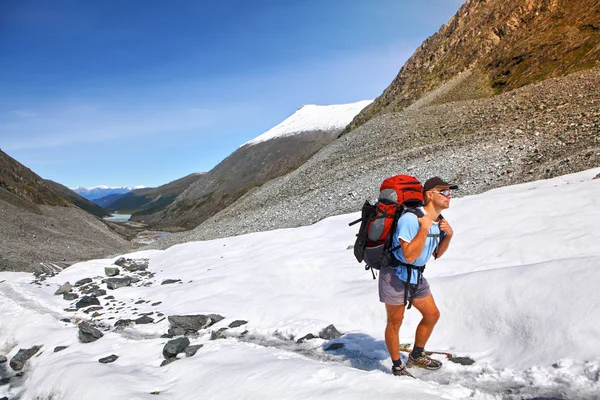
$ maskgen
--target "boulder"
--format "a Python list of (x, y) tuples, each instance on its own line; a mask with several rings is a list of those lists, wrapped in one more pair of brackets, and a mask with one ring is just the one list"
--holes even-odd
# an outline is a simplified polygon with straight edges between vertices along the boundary
[(149, 324), (154, 322), (154, 319), (146, 315), (143, 316), (135, 320), (135, 324)]
[(122, 257), (118, 259), (114, 262), (115, 265), (123, 267), (126, 265), (127, 265), (127, 259), (123, 257)]
[(64, 293), (63, 295), (63, 299), (69, 301), (74, 300), (78, 298), (79, 298), (79, 294), (70, 292), (72, 293)]
[(21, 370), (24, 366), (27, 360), (28, 360), (40, 350), (42, 346), (34, 346), (28, 349), (20, 349), (14, 357), (10, 361), (9, 365), (13, 370), (17, 371)]
[(185, 315), (179, 316), (177, 315), (168, 317), (168, 321), (170, 322), (172, 328), (176, 328), (174, 330), (178, 332), (183, 332), (184, 334), (195, 333), (201, 329), (207, 328), (224, 319), (225, 318), (217, 314), (210, 314), (208, 315)]
[(224, 332), (229, 329), (227, 327), (223, 327), (216, 331), (211, 332), (211, 335), (210, 340), (224, 339), (226, 337), (224, 333)]
[(91, 313), (98, 311), (104, 308), (101, 306), (92, 306), (87, 308), (84, 311), (84, 313), (88, 314)]
[(332, 340), (341, 337), (342, 335), (335, 327), (333, 324), (328, 326), (319, 332), (319, 338), (321, 338), (327, 340)]
[(305, 341), (317, 338), (317, 336), (316, 336), (311, 333), (309, 333), (296, 341), (296, 343), (300, 344), (305, 342)]
[(79, 280), (75, 283), (75, 287), (78, 287), (92, 282), (92, 279), (90, 278), (86, 278)]
[(55, 293), (55, 295), (59, 295), (63, 294), (63, 295), (68, 293), (72, 291), (73, 287), (69, 282), (67, 282), (61, 286)]
[(186, 337), (183, 337), (171, 340), (166, 343), (163, 349), (163, 355), (165, 359), (175, 358), (178, 354), (182, 352), (190, 345), (190, 340)]
[(97, 329), (93, 327), (87, 322), (83, 321), (78, 325), (79, 329), (79, 338), (82, 343), (88, 343), (93, 342), (97, 340), (102, 337), (103, 337), (103, 333)]
[(120, 274), (120, 269), (116, 267), (105, 267), (105, 274), (110, 277), (116, 276)]
[(114, 290), (123, 287), (130, 286), (132, 282), (132, 278), (130, 277), (124, 277), (120, 278), (109, 278), (105, 280), (108, 289)]
[(184, 353), (185, 351), (186, 357), (190, 357), (194, 356), (199, 349), (203, 347), (203, 344), (200, 344), (196, 345), (191, 345), (185, 348)]
[(133, 323), (134, 322), (130, 319), (121, 319), (117, 321), (116, 321), (114, 325), (115, 328), (123, 328), (129, 326), (131, 326)]
[(111, 363), (115, 361), (120, 357), (112, 353), (112, 355), (102, 358), (101, 357), (98, 361), (101, 363), (106, 364)]
[(244, 325), (248, 323), (248, 321), (240, 320), (236, 320), (229, 324), (229, 328), (236, 328), (240, 326)]
[(180, 282), (183, 282), (179, 279), (167, 279), (163, 281), (162, 281), (161, 285), (172, 284)]
[(177, 360), (178, 359), (174, 357), (172, 358), (171, 358), (163, 360), (163, 361), (160, 366), (165, 366)]
[(54, 353), (59, 352), (67, 348), (69, 346), (56, 346), (54, 349)]
[(94, 305), (95, 306), (100, 306), (100, 302), (99, 301), (96, 297), (90, 296), (84, 296), (76, 303), (75, 307), (78, 309)]
[(104, 289), (100, 289), (99, 286), (95, 285), (93, 285), (88, 288), (82, 291), (83, 294), (87, 294), (93, 296), (98, 297), (106, 295), (106, 291)]

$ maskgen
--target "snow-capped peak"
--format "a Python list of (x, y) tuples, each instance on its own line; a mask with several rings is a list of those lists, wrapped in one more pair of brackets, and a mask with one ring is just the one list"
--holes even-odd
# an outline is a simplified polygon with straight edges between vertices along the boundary
[(289, 136), (304, 132), (321, 130), (328, 131), (338, 129), (342, 129), (363, 109), (373, 101), (371, 100), (365, 100), (353, 103), (323, 106), (317, 105), (302, 105), (296, 112), (279, 124), (255, 138), (245, 143), (244, 145), (251, 145), (255, 144), (278, 137)]

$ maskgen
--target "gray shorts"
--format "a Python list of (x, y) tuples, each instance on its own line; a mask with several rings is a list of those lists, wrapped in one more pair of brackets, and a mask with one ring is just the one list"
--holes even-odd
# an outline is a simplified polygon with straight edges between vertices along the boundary
[[(405, 292), (406, 282), (400, 280), (396, 274), (396, 268), (385, 267), (380, 270), (378, 283), (379, 289), (379, 297), (381, 302), (392, 305), (403, 305)], [(431, 295), (430, 287), (426, 279), (423, 277), (414, 296), (415, 299), (427, 297)], [(411, 294), (409, 290), (408, 299), (411, 299)]]

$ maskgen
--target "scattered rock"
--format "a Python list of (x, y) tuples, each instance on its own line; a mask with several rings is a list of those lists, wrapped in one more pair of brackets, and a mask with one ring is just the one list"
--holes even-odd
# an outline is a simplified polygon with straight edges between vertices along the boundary
[(71, 321), (72, 320), (68, 318), (64, 318), (60, 320), (61, 322), (70, 323)]
[(472, 359), (468, 357), (452, 357), (448, 360), (451, 362), (457, 363), (463, 365), (471, 365), (476, 362)]
[(326, 340), (332, 340), (340, 337), (343, 335), (335, 328), (336, 327), (332, 324), (323, 329), (319, 334), (319, 337)]
[(42, 346), (40, 345), (38, 346), (34, 346), (28, 349), (20, 349), (15, 356), (11, 359), (9, 364), (12, 369), (16, 371), (20, 371), (24, 366), (27, 360), (28, 360), (40, 350)]
[(72, 291), (73, 287), (69, 282), (67, 282), (61, 286), (55, 293), (55, 295), (59, 295), (63, 294), (63, 295), (68, 293)]
[(135, 320), (135, 324), (149, 324), (154, 322), (154, 319), (146, 315), (143, 316)]
[(72, 293), (64, 293), (63, 295), (63, 299), (69, 301), (75, 300), (75, 299), (79, 298), (79, 294), (71, 292)]
[(106, 300), (113, 300), (115, 299), (114, 296), (110, 295), (111, 296), (107, 296), (103, 299)]
[(100, 289), (97, 285), (94, 285), (81, 292), (84, 294), (90, 295), (96, 297), (98, 297), (106, 295), (106, 291), (104, 289)]
[(240, 320), (236, 320), (229, 324), (229, 328), (236, 328), (240, 326), (244, 325), (248, 323), (248, 321)]
[(225, 327), (224, 327), (222, 328), (221, 328), (217, 331), (215, 331), (211, 332), (211, 335), (210, 340), (224, 339), (226, 337), (224, 334), (225, 331), (229, 329)]
[(168, 359), (176, 357), (180, 353), (184, 351), (190, 344), (189, 338), (185, 337), (175, 339), (171, 340), (166, 343), (163, 349), (163, 354), (164, 358), (168, 360)]
[(171, 284), (181, 282), (181, 280), (179, 279), (168, 279), (164, 280), (161, 284), (162, 285)]
[(96, 297), (90, 296), (84, 296), (76, 303), (75, 307), (78, 309), (86, 307), (93, 305), (97, 306), (101, 306), (99, 301)]
[(91, 306), (93, 307), (86, 308), (83, 312), (87, 314), (98, 311), (104, 308), (100, 306)]
[(317, 338), (317, 336), (316, 336), (311, 333), (309, 333), (296, 341), (296, 343), (300, 344), (305, 342), (305, 341)]
[(119, 268), (115, 267), (105, 267), (105, 274), (110, 277), (116, 276), (120, 274), (120, 272)]
[(54, 353), (59, 352), (69, 347), (67, 346), (56, 346), (54, 349)]
[(93, 327), (87, 322), (83, 321), (78, 325), (79, 329), (79, 338), (82, 343), (88, 343), (93, 342), (97, 340), (102, 337), (103, 337), (103, 333), (97, 329)]
[(79, 280), (75, 283), (75, 287), (79, 287), (88, 283), (91, 283), (92, 281), (92, 279), (90, 278), (86, 278)]
[(112, 353), (112, 355), (102, 358), (101, 357), (98, 361), (101, 363), (106, 364), (111, 363), (115, 361), (120, 357)]
[(169, 364), (177, 360), (178, 359), (174, 357), (172, 358), (171, 358), (163, 360), (163, 361), (160, 366), (161, 366), (161, 367)]
[(123, 267), (127, 264), (127, 259), (126, 259), (122, 257), (118, 259), (114, 262), (115, 265)]
[(184, 332), (178, 334), (184, 334), (195, 333), (201, 329), (207, 328), (224, 319), (225, 318), (217, 314), (211, 314), (207, 315), (198, 315), (168, 316), (168, 320), (175, 332)]
[(114, 325), (115, 328), (122, 328), (130, 326), (134, 323), (133, 322), (131, 319), (121, 319), (117, 321), (116, 321)]
[(152, 302), (151, 306), (157, 306), (163, 303), (160, 301), (157, 302), (153, 303)]
[(145, 300), (139, 300), (134, 303), (136, 304), (141, 304), (145, 303)]
[(185, 348), (184, 352), (185, 350), (186, 357), (190, 357), (194, 356), (199, 349), (203, 347), (203, 344), (199, 344), (197, 345), (191, 345)]
[(329, 351), (336, 350), (340, 349), (344, 347), (344, 344), (342, 343), (334, 343), (325, 348), (325, 351)]
[(130, 277), (124, 277), (120, 278), (109, 278), (105, 280), (108, 289), (114, 290), (123, 287), (130, 286), (132, 282), (132, 278)]

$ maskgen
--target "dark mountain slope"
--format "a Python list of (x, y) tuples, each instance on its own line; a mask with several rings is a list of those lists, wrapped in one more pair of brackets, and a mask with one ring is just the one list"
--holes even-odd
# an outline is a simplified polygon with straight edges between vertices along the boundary
[(207, 173), (178, 198), (173, 204), (160, 213), (146, 217), (140, 217), (157, 227), (172, 227), (177, 226), (189, 229), (196, 227), (200, 223), (228, 206), (250, 190), (263, 184), (272, 179), (290, 172), (299, 167), (305, 161), (337, 136), (339, 130), (329, 132), (305, 132), (299, 135), (287, 136), (273, 139), (256, 144), (242, 146)]
[(46, 180), (46, 183), (63, 197), (71, 203), (76, 206), (100, 218), (105, 217), (111, 215), (107, 211), (93, 202), (86, 199), (76, 193), (72, 190), (65, 186), (51, 180)]
[(194, 173), (156, 188), (150, 188), (136, 189), (126, 194), (119, 197), (108, 205), (106, 208), (110, 211), (130, 212), (135, 216), (150, 214), (160, 211), (169, 205), (190, 186), (202, 178), (203, 173)]
[(51, 187), (46, 181), (26, 167), (5, 153), (0, 150), (0, 198), (17, 206), (33, 210), (40, 210), (35, 206), (42, 205), (69, 207), (71, 204)]
[[(70, 200), (60, 194), (64, 187), (53, 182), (48, 182), (14, 159), (0, 151), (0, 270), (33, 271), (40, 267), (40, 262), (51, 263), (64, 267), (81, 260), (102, 257), (129, 251), (133, 248), (132, 244), (126, 241), (120, 236), (112, 231), (97, 217), (72, 204)], [(74, 203), (80, 203), (81, 200), (70, 195)]]

